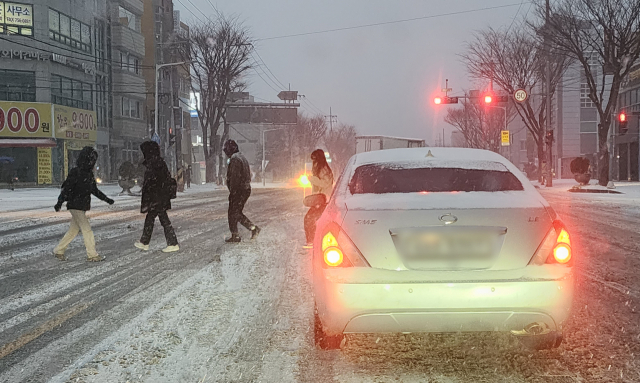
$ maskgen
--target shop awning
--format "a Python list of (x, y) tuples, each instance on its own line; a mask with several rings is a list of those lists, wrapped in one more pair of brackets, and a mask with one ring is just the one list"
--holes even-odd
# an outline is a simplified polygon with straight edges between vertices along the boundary
[(43, 147), (48, 148), (57, 146), (55, 140), (46, 138), (32, 139), (28, 139), (0, 139), (0, 148), (15, 147)]

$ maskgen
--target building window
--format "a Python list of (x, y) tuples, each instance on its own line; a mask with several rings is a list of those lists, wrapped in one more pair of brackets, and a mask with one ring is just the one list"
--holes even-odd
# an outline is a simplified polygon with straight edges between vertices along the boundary
[(600, 57), (597, 51), (588, 51), (584, 53), (584, 56), (589, 66), (593, 66), (591, 67), (598, 66), (600, 63)]
[(96, 108), (97, 122), (98, 126), (104, 127), (108, 127), (107, 110), (107, 99), (108, 101), (107, 93), (108, 89), (106, 83), (106, 78), (99, 76), (96, 83)]
[(120, 51), (120, 69), (124, 70), (140, 75), (141, 73), (140, 62), (141, 64), (141, 59), (131, 54), (126, 52)]
[(0, 19), (0, 33), (14, 34), (33, 37), (33, 6), (31, 5), (14, 3), (2, 3), (4, 14), (2, 19)]
[(92, 85), (72, 79), (56, 75), (52, 75), (51, 86), (51, 93), (52, 103), (77, 108), (89, 110), (93, 110), (93, 102)]
[(581, 155), (590, 155), (598, 152), (597, 146), (598, 138), (597, 133), (580, 133), (580, 147)]
[(0, 101), (17, 101), (36, 102), (36, 89), (35, 72), (8, 70), (0, 70)]
[(125, 26), (137, 32), (140, 32), (140, 22), (139, 17), (123, 7), (119, 6), (119, 14), (120, 24)]
[(121, 97), (121, 114), (123, 117), (127, 117), (139, 119), (141, 118), (141, 102), (137, 100), (133, 100), (126, 97)]
[(97, 19), (95, 29), (95, 45), (96, 67), (100, 72), (106, 72), (106, 26), (104, 22)]
[(91, 52), (91, 27), (88, 25), (52, 9), (49, 9), (49, 34), (51, 39), (80, 50), (87, 52)]
[(592, 108), (595, 106), (593, 102), (589, 97), (590, 92), (588, 83), (581, 83), (580, 94), (580, 101), (581, 107), (586, 108)]

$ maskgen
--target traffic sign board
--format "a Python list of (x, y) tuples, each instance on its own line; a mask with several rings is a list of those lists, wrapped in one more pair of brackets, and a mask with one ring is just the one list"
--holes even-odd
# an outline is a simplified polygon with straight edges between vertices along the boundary
[(510, 144), (510, 131), (506, 130), (502, 130), (501, 133), (501, 146), (509, 146)]
[(515, 101), (522, 103), (523, 102), (528, 98), (528, 93), (523, 89), (519, 89), (514, 92), (514, 97)]
[(158, 134), (156, 133), (154, 133), (151, 139), (151, 141), (153, 141), (159, 144), (161, 143), (161, 140)]

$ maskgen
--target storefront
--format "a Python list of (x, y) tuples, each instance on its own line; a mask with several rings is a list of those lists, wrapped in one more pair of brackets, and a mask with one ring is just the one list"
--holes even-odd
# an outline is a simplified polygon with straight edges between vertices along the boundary
[(95, 112), (81, 109), (43, 103), (17, 102), (0, 102), (0, 160), (0, 184), (8, 184), (12, 178), (25, 185), (38, 185), (61, 184), (75, 164), (79, 151), (86, 146), (95, 147), (97, 132)]
[(4, 184), (10, 182), (12, 178), (21, 183), (30, 185), (43, 184), (50, 184), (55, 182), (52, 176), (53, 172), (52, 151), (58, 146), (53, 138), (53, 129), (51, 115), (51, 104), (41, 103), (15, 102), (0, 102), (0, 156), (3, 160), (0, 166), (0, 183)]

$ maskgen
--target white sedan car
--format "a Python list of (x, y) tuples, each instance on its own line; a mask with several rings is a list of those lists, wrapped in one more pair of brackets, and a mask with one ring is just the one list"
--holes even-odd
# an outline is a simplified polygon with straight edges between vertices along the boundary
[(313, 251), (313, 279), (315, 295), (315, 336), (317, 345), (323, 348), (337, 348), (346, 333), (478, 332), (483, 331), (499, 331), (510, 332), (532, 347), (539, 349), (557, 347), (561, 344), (563, 326), (569, 315), (574, 290), (573, 255), (569, 234), (558, 216), (522, 173), (504, 157), (490, 151), (456, 148), (416, 148), (386, 150), (357, 154), (352, 158), (338, 181), (328, 206), (318, 222)]

